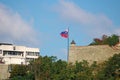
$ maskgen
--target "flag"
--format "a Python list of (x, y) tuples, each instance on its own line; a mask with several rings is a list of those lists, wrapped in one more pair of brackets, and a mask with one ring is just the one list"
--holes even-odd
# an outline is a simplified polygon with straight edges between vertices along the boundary
[(64, 38), (68, 38), (68, 30), (66, 30), (62, 32), (59, 34)]

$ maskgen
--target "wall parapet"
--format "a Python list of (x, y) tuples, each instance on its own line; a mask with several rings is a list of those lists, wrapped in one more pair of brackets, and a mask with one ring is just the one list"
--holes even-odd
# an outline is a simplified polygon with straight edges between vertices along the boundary
[(69, 58), (68, 62), (71, 63), (69, 62), (75, 63), (76, 61), (81, 62), (79, 61), (87, 60), (91, 65), (94, 61), (98, 61), (96, 62), (100, 63), (104, 61), (109, 59), (108, 58), (112, 57), (115, 53), (116, 54), (120, 53), (120, 48), (116, 47), (111, 47), (108, 45), (93, 45), (89, 46), (70, 46), (69, 51)]

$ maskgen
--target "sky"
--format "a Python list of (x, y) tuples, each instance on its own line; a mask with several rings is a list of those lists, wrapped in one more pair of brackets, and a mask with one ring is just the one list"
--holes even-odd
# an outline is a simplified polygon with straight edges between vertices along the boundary
[(120, 35), (120, 0), (0, 0), (0, 42), (16, 44), (14, 45), (21, 45), (29, 47), (35, 47), (40, 49), (40, 55), (43, 56), (56, 56), (58, 59), (67, 60), (67, 39), (61, 37), (60, 34), (61, 32), (67, 30), (65, 29), (69, 28), (69, 45), (72, 40), (76, 41), (76, 45), (81, 46), (86, 46), (90, 44), (93, 40), (93, 38), (101, 38), (102, 35), (107, 34), (105, 35), (110, 35), (115, 34)]

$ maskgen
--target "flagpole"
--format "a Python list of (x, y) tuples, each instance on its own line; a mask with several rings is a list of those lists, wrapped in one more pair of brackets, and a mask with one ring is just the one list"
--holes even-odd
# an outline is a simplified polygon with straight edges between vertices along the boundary
[(68, 34), (67, 45), (67, 63), (69, 60), (69, 26), (68, 28)]
[(69, 60), (69, 26), (68, 29), (60, 33), (60, 34), (63, 38), (67, 38), (67, 43), (66, 41), (67, 46), (66, 44), (67, 48), (67, 63)]

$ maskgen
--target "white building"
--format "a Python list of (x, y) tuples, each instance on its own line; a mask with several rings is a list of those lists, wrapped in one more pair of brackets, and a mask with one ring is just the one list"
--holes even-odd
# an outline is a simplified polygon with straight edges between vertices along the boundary
[(29, 64), (29, 61), (32, 60), (33, 60), (39, 57), (39, 52), (40, 52), (38, 48), (33, 48), (22, 46), (18, 46), (10, 44), (2, 43), (0, 43), (0, 62), (1, 62), (5, 64)]

